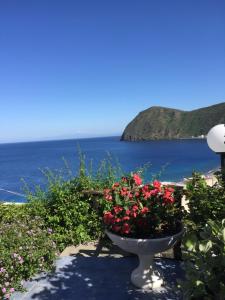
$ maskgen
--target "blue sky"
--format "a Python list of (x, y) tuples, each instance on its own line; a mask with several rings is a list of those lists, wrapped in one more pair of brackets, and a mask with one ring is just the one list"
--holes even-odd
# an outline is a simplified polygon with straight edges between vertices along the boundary
[(73, 0), (37, 0), (16, 0), (0, 1), (0, 105), (1, 109), (0, 128), (0, 142), (32, 140), (51, 138), (68, 138), (117, 135), (121, 134), (127, 123), (139, 112), (151, 106), (156, 105), (189, 110), (225, 101), (225, 2), (221, 0), (101, 0)]

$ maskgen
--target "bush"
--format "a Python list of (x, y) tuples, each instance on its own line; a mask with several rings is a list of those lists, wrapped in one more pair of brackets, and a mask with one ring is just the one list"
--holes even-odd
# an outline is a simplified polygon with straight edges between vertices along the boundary
[[(92, 199), (84, 196), (77, 188), (76, 181), (67, 181), (69, 182), (57, 183), (50, 186), (44, 201), (39, 203), (39, 205), (44, 207), (45, 216), (44, 216), (47, 226), (52, 228), (54, 232), (53, 237), (60, 250), (62, 250), (68, 245), (75, 245), (95, 239), (99, 237), (101, 233), (101, 226), (98, 214), (92, 207)], [(33, 200), (32, 204), (38, 206)]]
[(185, 220), (187, 231), (183, 239), (183, 254), (186, 277), (185, 281), (181, 285), (185, 299), (203, 299), (220, 300), (225, 299), (225, 277), (224, 273), (225, 263), (225, 247), (224, 243), (225, 235), (225, 222), (223, 219), (225, 216), (225, 186), (218, 175), (218, 183), (211, 187), (207, 185), (204, 179), (200, 174), (195, 173), (192, 180), (187, 185), (186, 195), (188, 202), (189, 213), (186, 214)]
[(26, 205), (17, 206), (15, 205), (6, 205), (0, 204), (0, 251), (1, 255), (0, 260), (0, 299), (9, 298), (12, 293), (16, 290), (23, 290), (22, 284), (23, 280), (27, 280), (38, 272), (52, 269), (53, 263), (56, 256), (56, 246), (51, 236), (53, 231), (49, 228), (46, 228), (44, 221), (40, 216), (32, 217), (27, 213)]
[(187, 185), (186, 196), (188, 203), (189, 212), (186, 217), (186, 222), (189, 228), (189, 230), (193, 230), (197, 232), (203, 228), (206, 223), (208, 219), (217, 220), (222, 220), (225, 216), (225, 188), (224, 184), (218, 176), (219, 182), (212, 187), (207, 185), (205, 180), (200, 173), (194, 173), (191, 181)]
[[(96, 191), (103, 191), (104, 188), (112, 185), (118, 173), (121, 172), (118, 167), (112, 167), (111, 157), (109, 157), (101, 162), (96, 173), (92, 174), (92, 167), (87, 168), (84, 155), (80, 153), (80, 169), (77, 177), (73, 177), (71, 171), (67, 169), (67, 175), (53, 172), (47, 169), (43, 172), (48, 182), (46, 190), (37, 186), (34, 193), (27, 188), (27, 192), (30, 214), (40, 216), (45, 220), (46, 226), (52, 228), (54, 232), (53, 237), (59, 249), (63, 251), (66, 246), (73, 244), (73, 245), (97, 239), (103, 234), (101, 220), (101, 216), (97, 208), (98, 198), (102, 198), (101, 193), (95, 196), (87, 192)], [(69, 175), (69, 179), (63, 179)]]
[(183, 257), (186, 261), (186, 280), (181, 284), (184, 291), (184, 299), (206, 299), (221, 300), (225, 299), (225, 223), (225, 218), (222, 222), (209, 220), (202, 231), (200, 233), (200, 238), (194, 233), (188, 235), (185, 241), (186, 255)]

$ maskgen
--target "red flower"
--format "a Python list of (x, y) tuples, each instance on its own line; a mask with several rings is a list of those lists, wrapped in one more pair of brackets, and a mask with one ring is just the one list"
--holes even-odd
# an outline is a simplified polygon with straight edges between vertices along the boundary
[(161, 183), (159, 181), (155, 180), (153, 183), (153, 185), (156, 189), (160, 190), (161, 186)]
[(126, 196), (128, 194), (127, 189), (126, 187), (123, 187), (120, 192), (120, 193), (122, 196)]
[(112, 188), (115, 189), (117, 186), (118, 188), (120, 184), (117, 182), (113, 184)]
[(128, 209), (126, 211), (126, 215), (128, 215), (129, 216), (131, 211)]
[(124, 223), (122, 227), (122, 231), (121, 229), (122, 233), (127, 234), (129, 234), (131, 230), (131, 228), (129, 224), (128, 223)]
[(136, 205), (135, 204), (132, 208), (132, 213), (131, 211), (130, 215), (135, 218), (137, 217), (138, 206)]
[(144, 192), (143, 194), (144, 196), (145, 201), (146, 200), (151, 197), (152, 193), (152, 191), (147, 191), (149, 192)]
[(142, 184), (142, 180), (138, 174), (133, 174), (133, 178), (136, 185), (138, 185), (138, 186)]
[(110, 212), (105, 212), (103, 218), (105, 224), (108, 225), (112, 224), (114, 221), (114, 217), (112, 213)]
[(132, 211), (137, 211), (139, 209), (137, 205), (135, 205), (132, 207)]
[(123, 210), (123, 208), (119, 206), (114, 206), (114, 208), (113, 208), (115, 213), (117, 214)]
[(121, 218), (116, 218), (115, 221), (115, 223), (117, 223), (121, 222)]
[(146, 229), (147, 225), (147, 221), (146, 220), (142, 218), (143, 219), (139, 219), (137, 222), (137, 226), (138, 224), (139, 228), (143, 228)]
[(149, 211), (148, 207), (143, 207), (141, 211), (141, 214), (145, 214), (149, 212)]
[(130, 220), (130, 217), (129, 216), (125, 216), (121, 219), (124, 221), (126, 221)]
[(148, 185), (144, 185), (142, 189), (142, 192), (148, 192), (149, 190), (149, 186)]
[(121, 230), (121, 226), (115, 225), (112, 226), (112, 231), (117, 232), (119, 232)]
[(159, 193), (160, 189), (154, 188), (156, 189), (151, 190), (151, 195), (157, 195)]
[(127, 178), (128, 177), (122, 177), (121, 181), (126, 183), (128, 181)]
[(167, 187), (167, 190), (171, 192), (172, 194), (175, 190), (175, 189), (171, 187)]
[(132, 217), (136, 218), (137, 217), (137, 213), (136, 212), (132, 212), (131, 215)]
[(166, 188), (164, 192), (163, 199), (164, 197), (164, 202), (168, 203), (172, 203), (174, 202), (174, 198), (172, 194), (174, 190), (175, 189), (170, 188)]
[(130, 199), (134, 198), (133, 197), (132, 193), (130, 192), (128, 192), (127, 195), (129, 198)]

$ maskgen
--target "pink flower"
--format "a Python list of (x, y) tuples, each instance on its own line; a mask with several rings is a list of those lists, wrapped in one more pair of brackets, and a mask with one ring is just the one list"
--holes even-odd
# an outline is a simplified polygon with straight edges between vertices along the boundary
[(136, 185), (138, 185), (138, 186), (142, 184), (142, 180), (138, 174), (133, 174), (133, 178)]
[(109, 201), (113, 200), (112, 199), (112, 196), (108, 194), (108, 195), (105, 196), (105, 199)]
[(5, 294), (6, 292), (6, 288), (2, 288), (2, 293)]
[(106, 200), (111, 201), (112, 199), (112, 197), (110, 193), (112, 191), (109, 189), (104, 189), (104, 196)]
[(7, 299), (9, 299), (10, 298), (10, 294), (6, 294), (5, 297)]
[(12, 293), (16, 290), (14, 288), (10, 288), (10, 292)]

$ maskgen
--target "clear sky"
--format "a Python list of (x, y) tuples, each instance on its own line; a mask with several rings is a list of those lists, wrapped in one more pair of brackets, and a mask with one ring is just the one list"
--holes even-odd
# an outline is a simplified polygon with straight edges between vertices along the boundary
[(218, 103), (225, 101), (225, 0), (219, 0), (70, 0), (15, 0), (8, 0), (0, 2), (0, 142), (32, 140), (51, 138), (63, 138), (120, 135), (128, 122), (139, 112), (154, 105), (170, 107), (189, 110)]

